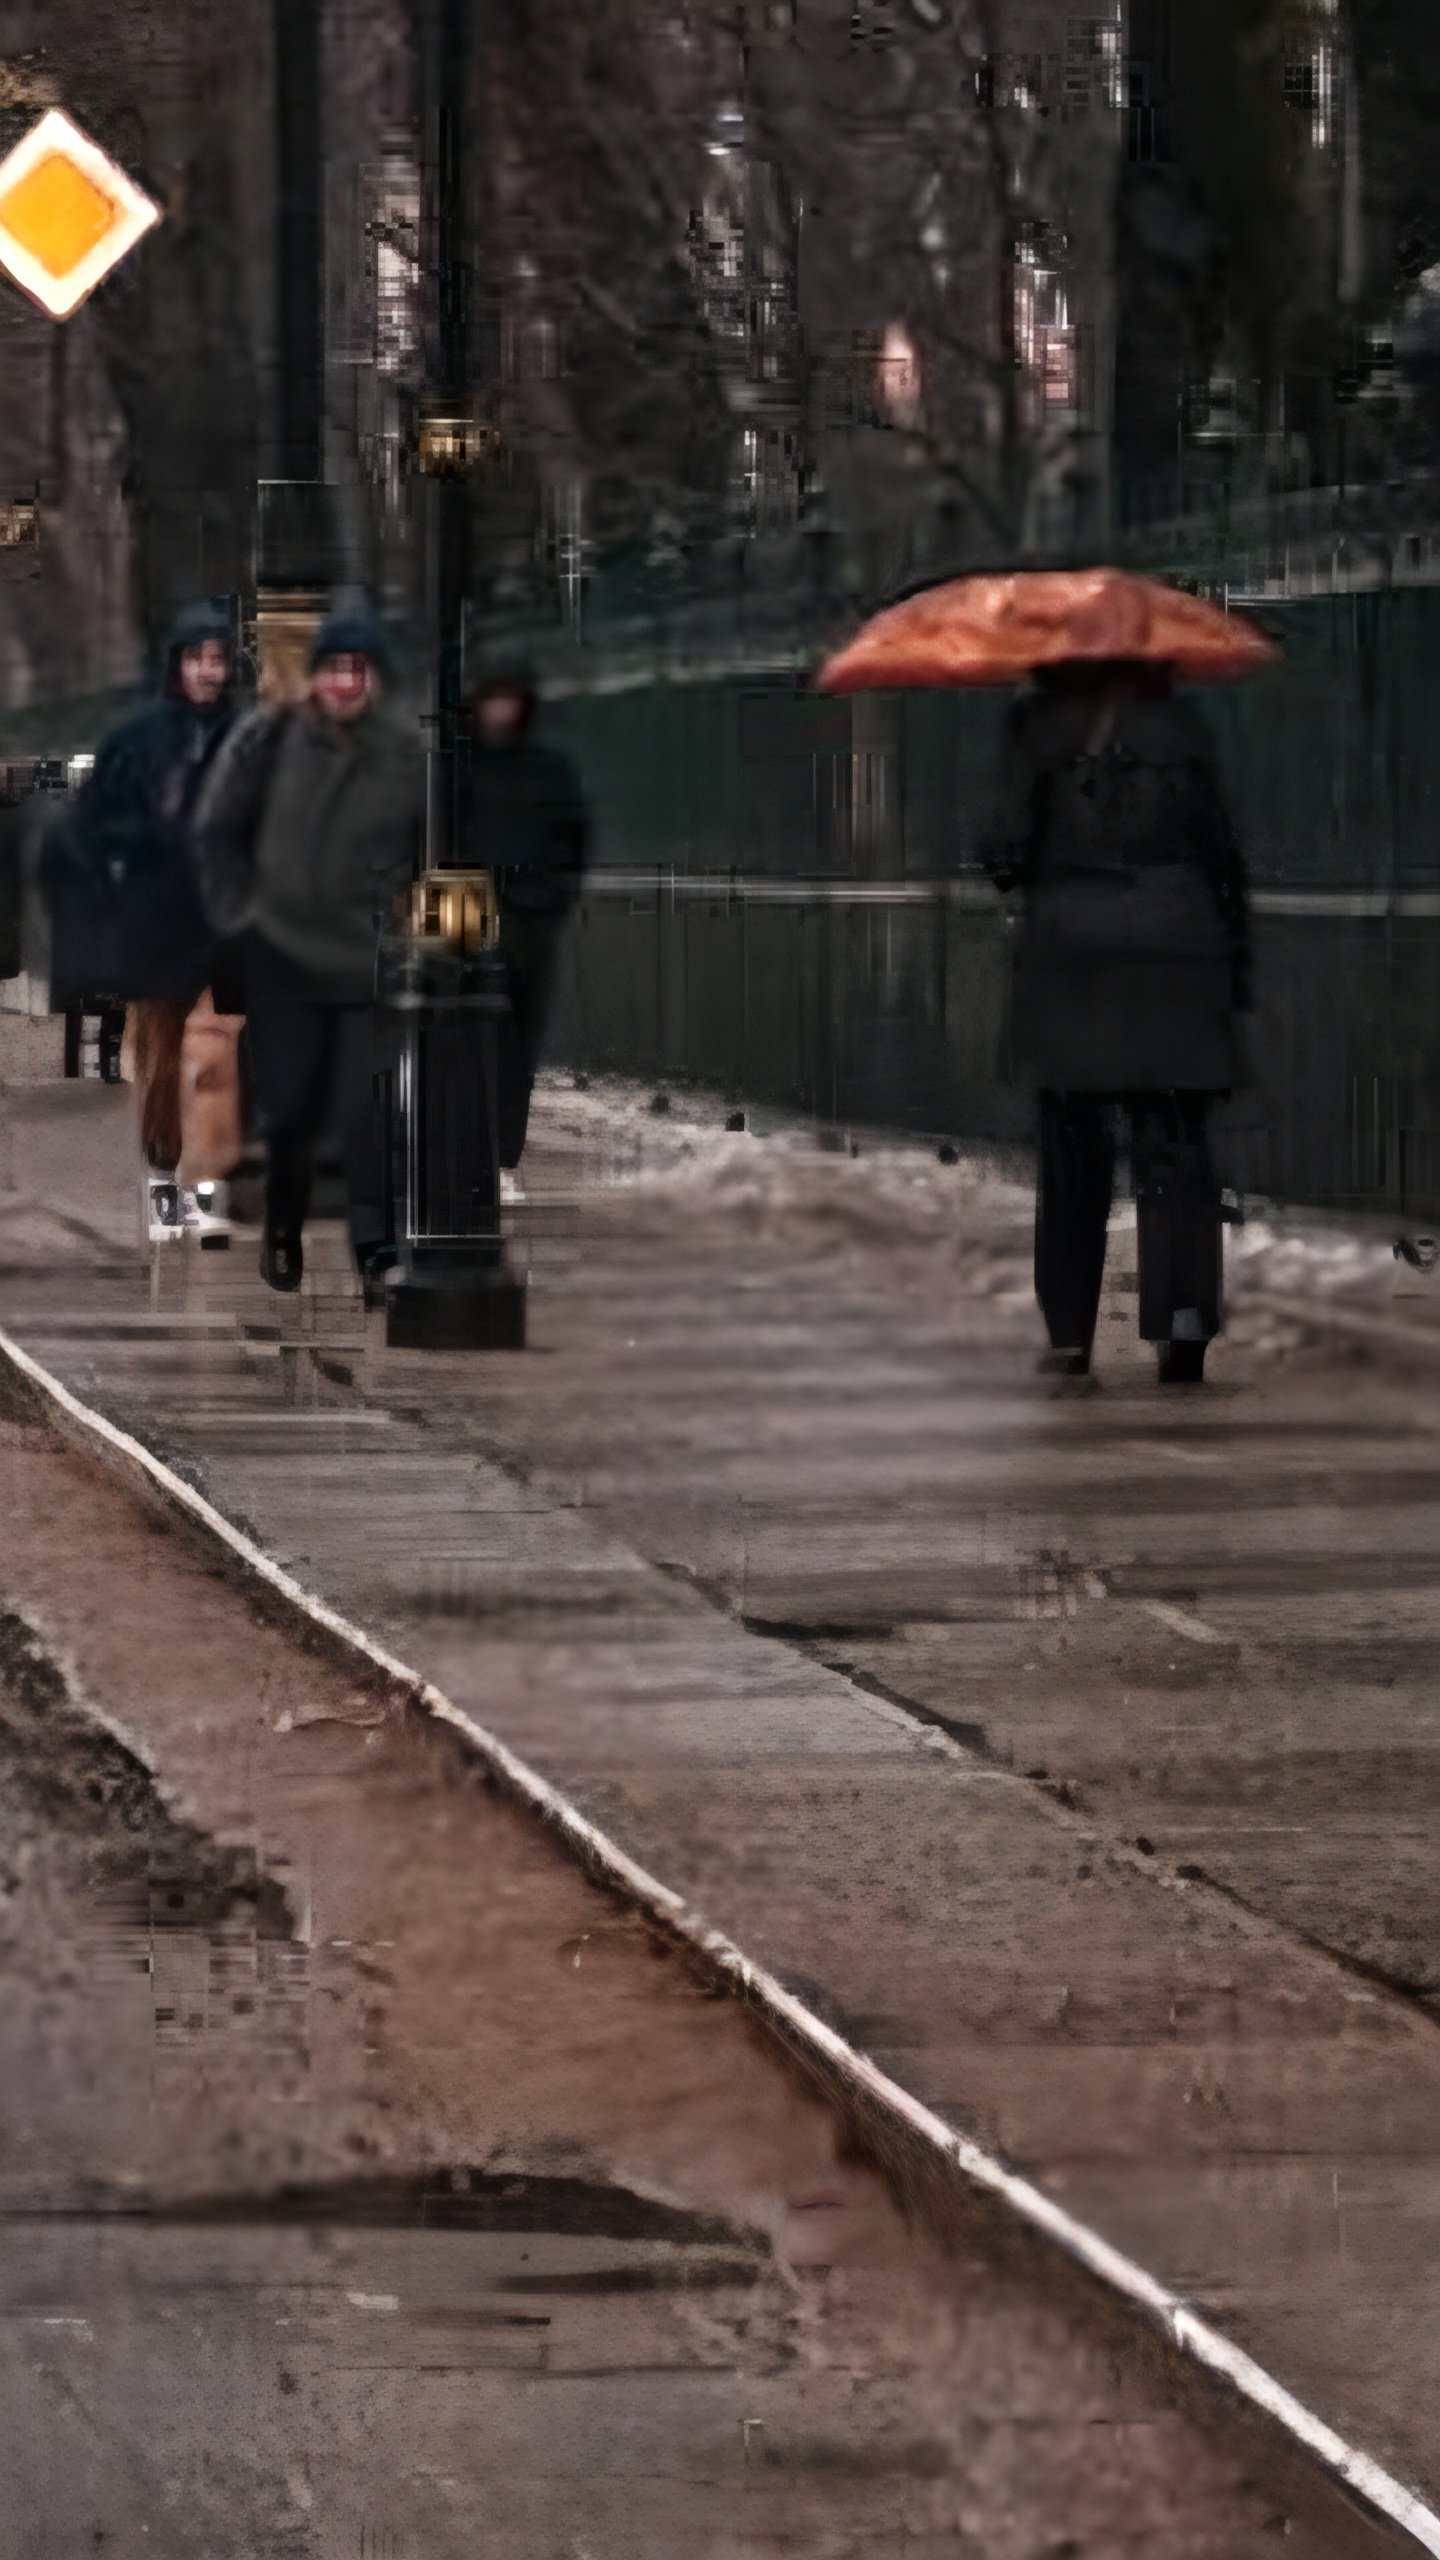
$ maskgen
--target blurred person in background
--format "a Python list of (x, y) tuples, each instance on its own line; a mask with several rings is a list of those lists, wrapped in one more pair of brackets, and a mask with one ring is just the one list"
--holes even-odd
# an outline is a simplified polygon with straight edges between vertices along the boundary
[(1088, 1380), (1102, 1288), (1119, 1116), (1127, 1120), (1137, 1207), (1141, 1337), (1155, 1346), (1161, 1383), (1197, 1385), (1222, 1318), (1221, 1196), (1207, 1141), (1211, 1107), (1243, 1081), (1239, 1030), (1250, 1003), (1250, 926), (1247, 875), (1228, 815), (1208, 730), (1162, 666), (1073, 663), (1045, 671), (1012, 710), (995, 813), (981, 855), (997, 886), (1022, 898), (1013, 1001), (1017, 1062), (1039, 1094), (1036, 1290), (1051, 1344), (1045, 1365), (1062, 1378)]
[[(43, 880), (52, 920), (52, 1000), (60, 1011), (101, 996), (125, 1003), (127, 1048), (141, 1099), (142, 1145), (151, 1170), (173, 1174), (180, 1155), (180, 1052), (186, 1017), (217, 973), (225, 976), (203, 908), (194, 857), (193, 824), (200, 793), (237, 715), (230, 614), (226, 605), (204, 602), (183, 611), (169, 634), (159, 697), (107, 734), (69, 812), (48, 838)], [(216, 994), (217, 1010), (229, 1010), (232, 993), (222, 983)]]
[(519, 1191), (513, 1179), (523, 1152), (534, 1085), (551, 1015), (562, 931), (579, 897), (590, 848), (589, 818), (575, 772), (567, 756), (534, 738), (538, 690), (531, 670), (520, 664), (492, 666), (481, 674), (471, 692), (471, 743), (461, 779), (461, 842), (466, 863), (493, 874), (499, 912), (499, 955), (504, 967), (511, 1012), (499, 1043), (499, 1144), (502, 1179), (512, 1196)]
[(22, 787), (7, 766), (0, 766), (0, 981), (19, 977), (23, 966), (23, 941), (24, 831), (27, 812)]
[(317, 1142), (333, 1118), (339, 1124), (352, 1248), (363, 1279), (394, 1257), (375, 1089), (383, 1052), (375, 996), (377, 944), (398, 893), (415, 874), (424, 844), (426, 762), (419, 736), (390, 716), (383, 699), (391, 660), (384, 630), (366, 608), (330, 613), (316, 635), (304, 700), (260, 708), (239, 725), (214, 770), (199, 815), (199, 874), (213, 930), (240, 939), (250, 1060), (267, 1162), (262, 1274), (271, 1288), (289, 1293), (301, 1286)]

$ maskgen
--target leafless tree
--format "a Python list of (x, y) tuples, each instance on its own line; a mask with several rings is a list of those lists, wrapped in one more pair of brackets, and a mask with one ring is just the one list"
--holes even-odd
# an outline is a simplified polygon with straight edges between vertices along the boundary
[[(1079, 25), (1058, 10), (1004, 8), (998, 0), (815, 0), (782, 13), (753, 0), (746, 29), (747, 95), (760, 147), (782, 167), (803, 208), (802, 326), (809, 361), (811, 438), (855, 492), (889, 478), (914, 513), (941, 512), (1001, 549), (1020, 550), (1039, 528), (1039, 497), (1092, 415), (1101, 388), (1118, 107), (1119, 27), (1107, 14)], [(900, 396), (886, 379), (886, 334), (899, 350)]]
[[(491, 344), (503, 451), (525, 458), (553, 501), (581, 480), (597, 535), (619, 537), (673, 515), (688, 527), (703, 519), (723, 491), (728, 449), (727, 371), (723, 338), (707, 293), (701, 223), (710, 130), (724, 81), (713, 33), (631, 0), (588, 0), (585, 10), (557, 11), (540, 0), (511, 0), (496, 16), (485, 68), (482, 298), (497, 323)], [(486, 239), (500, 247), (485, 272)]]
[(158, 199), (166, 218), (77, 315), (60, 325), (35, 312), (7, 280), (0, 283), (7, 501), (39, 489), (40, 541), (32, 568), (0, 598), (0, 648), (8, 702), (74, 700), (131, 683), (176, 605), (202, 590), (237, 591), (246, 583), (264, 387), (266, 299), (266, 63), (257, 0), (196, 0), (179, 13), (151, 0), (13, 0), (7, 11), (0, 120), (7, 148), (46, 103), (59, 102)]
[(1041, 493), (1074, 457), (1105, 378), (1110, 207), (1118, 120), (1118, 21), (1075, 22), (1042, 5), (1017, 42), (1018, 10), (997, 0), (759, 0), (592, 0), (583, 13), (512, 0), (496, 15), (485, 110), (494, 235), (503, 242), (505, 440), (555, 473), (584, 476), (603, 527), (743, 525), (823, 506), (869, 576), (957, 531), (1014, 550), (1041, 528)]

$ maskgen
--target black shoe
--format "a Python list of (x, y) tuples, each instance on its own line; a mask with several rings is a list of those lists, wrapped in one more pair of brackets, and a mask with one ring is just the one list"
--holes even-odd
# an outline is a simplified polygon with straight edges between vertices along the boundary
[(1197, 1385), (1203, 1381), (1207, 1345), (1204, 1341), (1188, 1340), (1172, 1340), (1158, 1345), (1158, 1383), (1162, 1385)]
[(299, 1290), (303, 1281), (304, 1259), (300, 1237), (273, 1233), (267, 1230), (262, 1246), (260, 1265), (262, 1278), (271, 1289), (283, 1293), (293, 1293)]
[(384, 1304), (386, 1277), (396, 1265), (398, 1257), (394, 1243), (387, 1242), (380, 1245), (369, 1245), (362, 1248), (351, 1246), (364, 1304), (368, 1309)]
[(1052, 1348), (1043, 1353), (1038, 1364), (1040, 1374), (1065, 1379), (1082, 1379), (1090, 1376), (1091, 1352), (1084, 1348)]

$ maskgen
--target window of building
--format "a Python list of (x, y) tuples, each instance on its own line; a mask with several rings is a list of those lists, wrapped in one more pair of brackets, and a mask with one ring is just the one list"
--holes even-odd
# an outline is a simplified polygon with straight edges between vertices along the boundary
[(1022, 241), (1016, 255), (1013, 295), (1013, 321), (1016, 358), (1029, 378), (1040, 407), (1045, 411), (1074, 410), (1079, 396), (1077, 336), (1066, 282), (1053, 250), (1044, 250), (1034, 238)]
[(1305, 43), (1296, 43), (1287, 54), (1284, 66), (1284, 93), (1287, 104), (1307, 118), (1313, 147), (1320, 153), (1329, 150), (1336, 135), (1338, 55), (1335, 24), (1337, 0), (1319, 0), (1319, 16), (1322, 21)]
[(403, 376), (415, 362), (419, 352), (420, 182), (418, 167), (406, 154), (388, 153), (380, 166), (374, 192), (375, 210), (369, 227), (373, 248), (374, 361), (378, 372), (391, 379)]

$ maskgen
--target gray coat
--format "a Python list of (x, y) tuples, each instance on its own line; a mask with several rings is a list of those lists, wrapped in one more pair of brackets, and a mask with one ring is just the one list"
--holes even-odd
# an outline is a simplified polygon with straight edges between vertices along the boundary
[(373, 992), (376, 938), (396, 895), (418, 867), (424, 838), (425, 762), (419, 739), (377, 712), (350, 726), (332, 723), (307, 706), (291, 711), (262, 710), (241, 723), (223, 751), (198, 813), (197, 844), (202, 890), (211, 922), (225, 936), (251, 929), (335, 997), (357, 1000)]
[(1126, 705), (1096, 754), (1094, 704), (1036, 694), (1023, 699), (1012, 714), (997, 804), (981, 853), (997, 886), (1023, 894), (1014, 976), (1013, 1055), (1018, 1072), (1037, 1089), (1123, 1093), (1177, 1090), (1229, 1092), (1242, 1080), (1237, 1017), (1249, 1003), (1249, 915), (1244, 866), (1228, 819), (1208, 732), (1188, 702), (1168, 699)]

